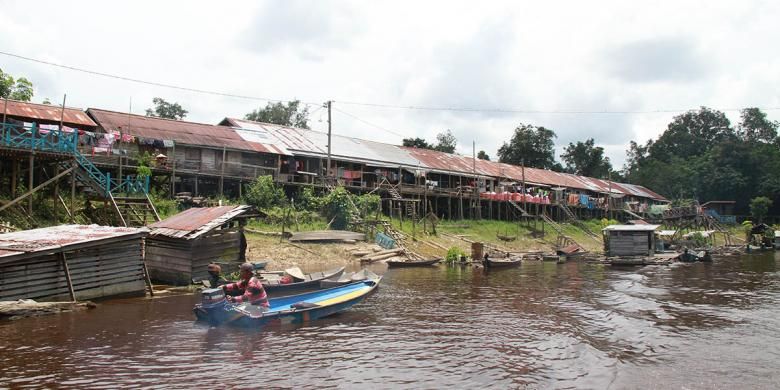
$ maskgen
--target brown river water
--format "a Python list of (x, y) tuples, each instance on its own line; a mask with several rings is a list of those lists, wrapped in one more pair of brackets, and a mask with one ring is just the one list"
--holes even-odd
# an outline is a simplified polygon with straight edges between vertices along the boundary
[(197, 295), (105, 301), (95, 310), (0, 323), (0, 387), (173, 388), (215, 387), (333, 388), (643, 388), (709, 389), (714, 388), (780, 388), (780, 252), (758, 255), (715, 259), (714, 263), (619, 269), (583, 263), (525, 263), (520, 268), (489, 272), (470, 268), (386, 269), (382, 264), (371, 268), (385, 276), (378, 291), (366, 301), (338, 315), (301, 326), (260, 330), (210, 327), (196, 322), (190, 308), (200, 299)]

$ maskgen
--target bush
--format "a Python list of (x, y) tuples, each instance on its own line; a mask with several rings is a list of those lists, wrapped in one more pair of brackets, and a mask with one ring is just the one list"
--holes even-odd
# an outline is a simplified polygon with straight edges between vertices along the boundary
[(260, 209), (266, 209), (278, 206), (285, 205), (286, 199), (283, 189), (275, 184), (271, 176), (261, 176), (256, 178), (254, 182), (248, 187), (244, 199), (245, 203)]
[(322, 198), (317, 196), (314, 191), (312, 187), (306, 187), (299, 191), (295, 199), (295, 203), (296, 209), (301, 210), (313, 211), (318, 212), (322, 209), (323, 203)]
[(763, 221), (763, 217), (767, 214), (772, 204), (772, 200), (763, 196), (758, 197), (754, 198), (750, 201), (750, 207), (751, 215), (758, 220), (759, 224)]
[(347, 190), (342, 187), (338, 187), (322, 198), (322, 209), (324, 217), (329, 221), (334, 220), (331, 224), (331, 228), (336, 229), (345, 229), (351, 220), (352, 205), (349, 198), (351, 195)]
[(460, 261), (461, 256), (465, 256), (466, 254), (465, 252), (458, 247), (450, 247), (448, 250), (445, 258), (446, 262), (455, 262)]

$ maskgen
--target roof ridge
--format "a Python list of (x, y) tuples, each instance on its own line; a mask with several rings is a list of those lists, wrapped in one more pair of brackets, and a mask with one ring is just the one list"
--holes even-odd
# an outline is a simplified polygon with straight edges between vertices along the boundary
[(225, 128), (230, 128), (230, 126), (222, 126), (222, 125), (199, 122), (156, 117), (137, 114), (112, 110), (97, 108), (90, 107), (86, 109), (87, 112), (92, 111), (98, 111), (131, 116), (138, 117), (145, 119), (155, 120), (166, 121), (177, 123), (181, 123), (199, 125), (212, 127)]
[[(13, 99), (8, 99), (2, 98), (0, 101), (0, 108), (1, 110), (4, 106), (5, 101), (23, 104), (28, 105), (32, 105), (55, 109), (60, 109), (63, 107), (59, 105), (29, 102)], [(77, 110), (84, 113), (84, 109), (80, 107), (65, 106), (65, 110)]]

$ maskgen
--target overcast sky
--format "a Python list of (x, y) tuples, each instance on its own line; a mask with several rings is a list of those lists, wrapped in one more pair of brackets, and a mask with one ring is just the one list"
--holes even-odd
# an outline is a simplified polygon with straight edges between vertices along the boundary
[[(621, 167), (629, 140), (645, 141), (660, 134), (676, 112), (659, 112), (624, 114), (556, 113), (562, 111), (660, 111), (694, 109), (703, 105), (721, 110), (751, 106), (779, 108), (780, 52), (775, 48), (780, 39), (780, 3), (739, 1), (594, 2), (448, 1), (228, 1), (18, 1), (0, 0), (0, 51), (131, 78), (240, 95), (284, 100), (297, 99), (314, 104), (334, 99), (334, 133), (400, 144), (401, 136), (433, 139), (437, 133), (450, 128), (459, 141), (458, 152), (471, 154), (471, 142), (494, 158), (498, 148), (521, 122), (555, 129), (558, 147), (591, 137), (606, 149), (616, 168)], [(128, 111), (142, 114), (156, 96), (181, 103), (189, 111), (188, 120), (217, 124), (224, 116), (241, 117), (266, 102), (175, 90), (86, 74), (0, 55), (0, 69), (15, 76), (25, 76), (35, 84), (35, 102), (48, 98), (58, 103), (67, 92), (67, 105)], [(484, 111), (413, 110), (351, 103), (480, 109)], [(327, 129), (327, 112), (312, 104), (312, 128)], [(778, 110), (767, 110), (771, 119), (779, 119)], [(738, 119), (738, 111), (728, 111), (733, 123)], [(495, 108), (535, 113), (496, 112)]]

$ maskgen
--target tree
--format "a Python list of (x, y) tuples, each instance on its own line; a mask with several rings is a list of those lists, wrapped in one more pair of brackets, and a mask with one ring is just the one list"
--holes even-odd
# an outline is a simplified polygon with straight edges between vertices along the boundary
[(490, 157), (489, 156), (484, 150), (480, 150), (477, 155), (477, 158), (483, 160), (490, 161)]
[(702, 107), (698, 111), (692, 110), (675, 117), (661, 136), (650, 146), (648, 151), (654, 158), (667, 161), (673, 156), (686, 158), (701, 155), (707, 151), (715, 144), (722, 141), (735, 138), (736, 134), (731, 127), (730, 122), (723, 112)]
[(772, 121), (767, 119), (767, 115), (758, 108), (746, 108), (741, 111), (741, 115), (740, 122), (738, 126), (738, 133), (742, 139), (751, 142), (773, 142), (777, 137), (777, 131), (779, 124), (777, 121)]
[(584, 176), (605, 179), (609, 177), (612, 167), (609, 158), (604, 156), (604, 147), (596, 146), (593, 137), (583, 142), (579, 141), (575, 144), (571, 143), (565, 148), (565, 152), (561, 156), (566, 165), (566, 170), (571, 173)]
[(437, 134), (437, 144), (432, 148), (435, 150), (446, 153), (454, 153), (457, 144), (457, 140), (449, 129), (444, 132)]
[(557, 137), (553, 130), (542, 127), (537, 127), (532, 125), (520, 124), (515, 130), (512, 138), (508, 143), (504, 142), (498, 151), (499, 162), (520, 165), (522, 161), (526, 166), (544, 169), (554, 169), (561, 167), (555, 160), (554, 143), (553, 139)]
[(429, 144), (422, 138), (404, 138), (402, 141), (402, 145), (406, 147), (413, 147), (423, 149), (433, 149), (433, 146)]
[(305, 106), (301, 108), (299, 99), (285, 103), (280, 102), (274, 103), (268, 103), (265, 108), (259, 108), (245, 115), (245, 119), (251, 121), (275, 124), (283, 126), (293, 127), (306, 129), (310, 128), (308, 124), (309, 108)]
[(750, 201), (750, 207), (751, 215), (761, 223), (764, 217), (767, 213), (773, 202), (769, 198), (762, 196), (754, 198)]
[(15, 80), (10, 74), (4, 73), (0, 68), (0, 98), (7, 98), (15, 100), (30, 102), (34, 94), (33, 85), (30, 81), (23, 77), (21, 77)]
[(154, 109), (150, 108), (146, 110), (146, 116), (151, 117), (155, 117), (169, 119), (180, 120), (184, 118), (188, 112), (182, 106), (177, 103), (170, 103), (159, 97), (153, 98)]

